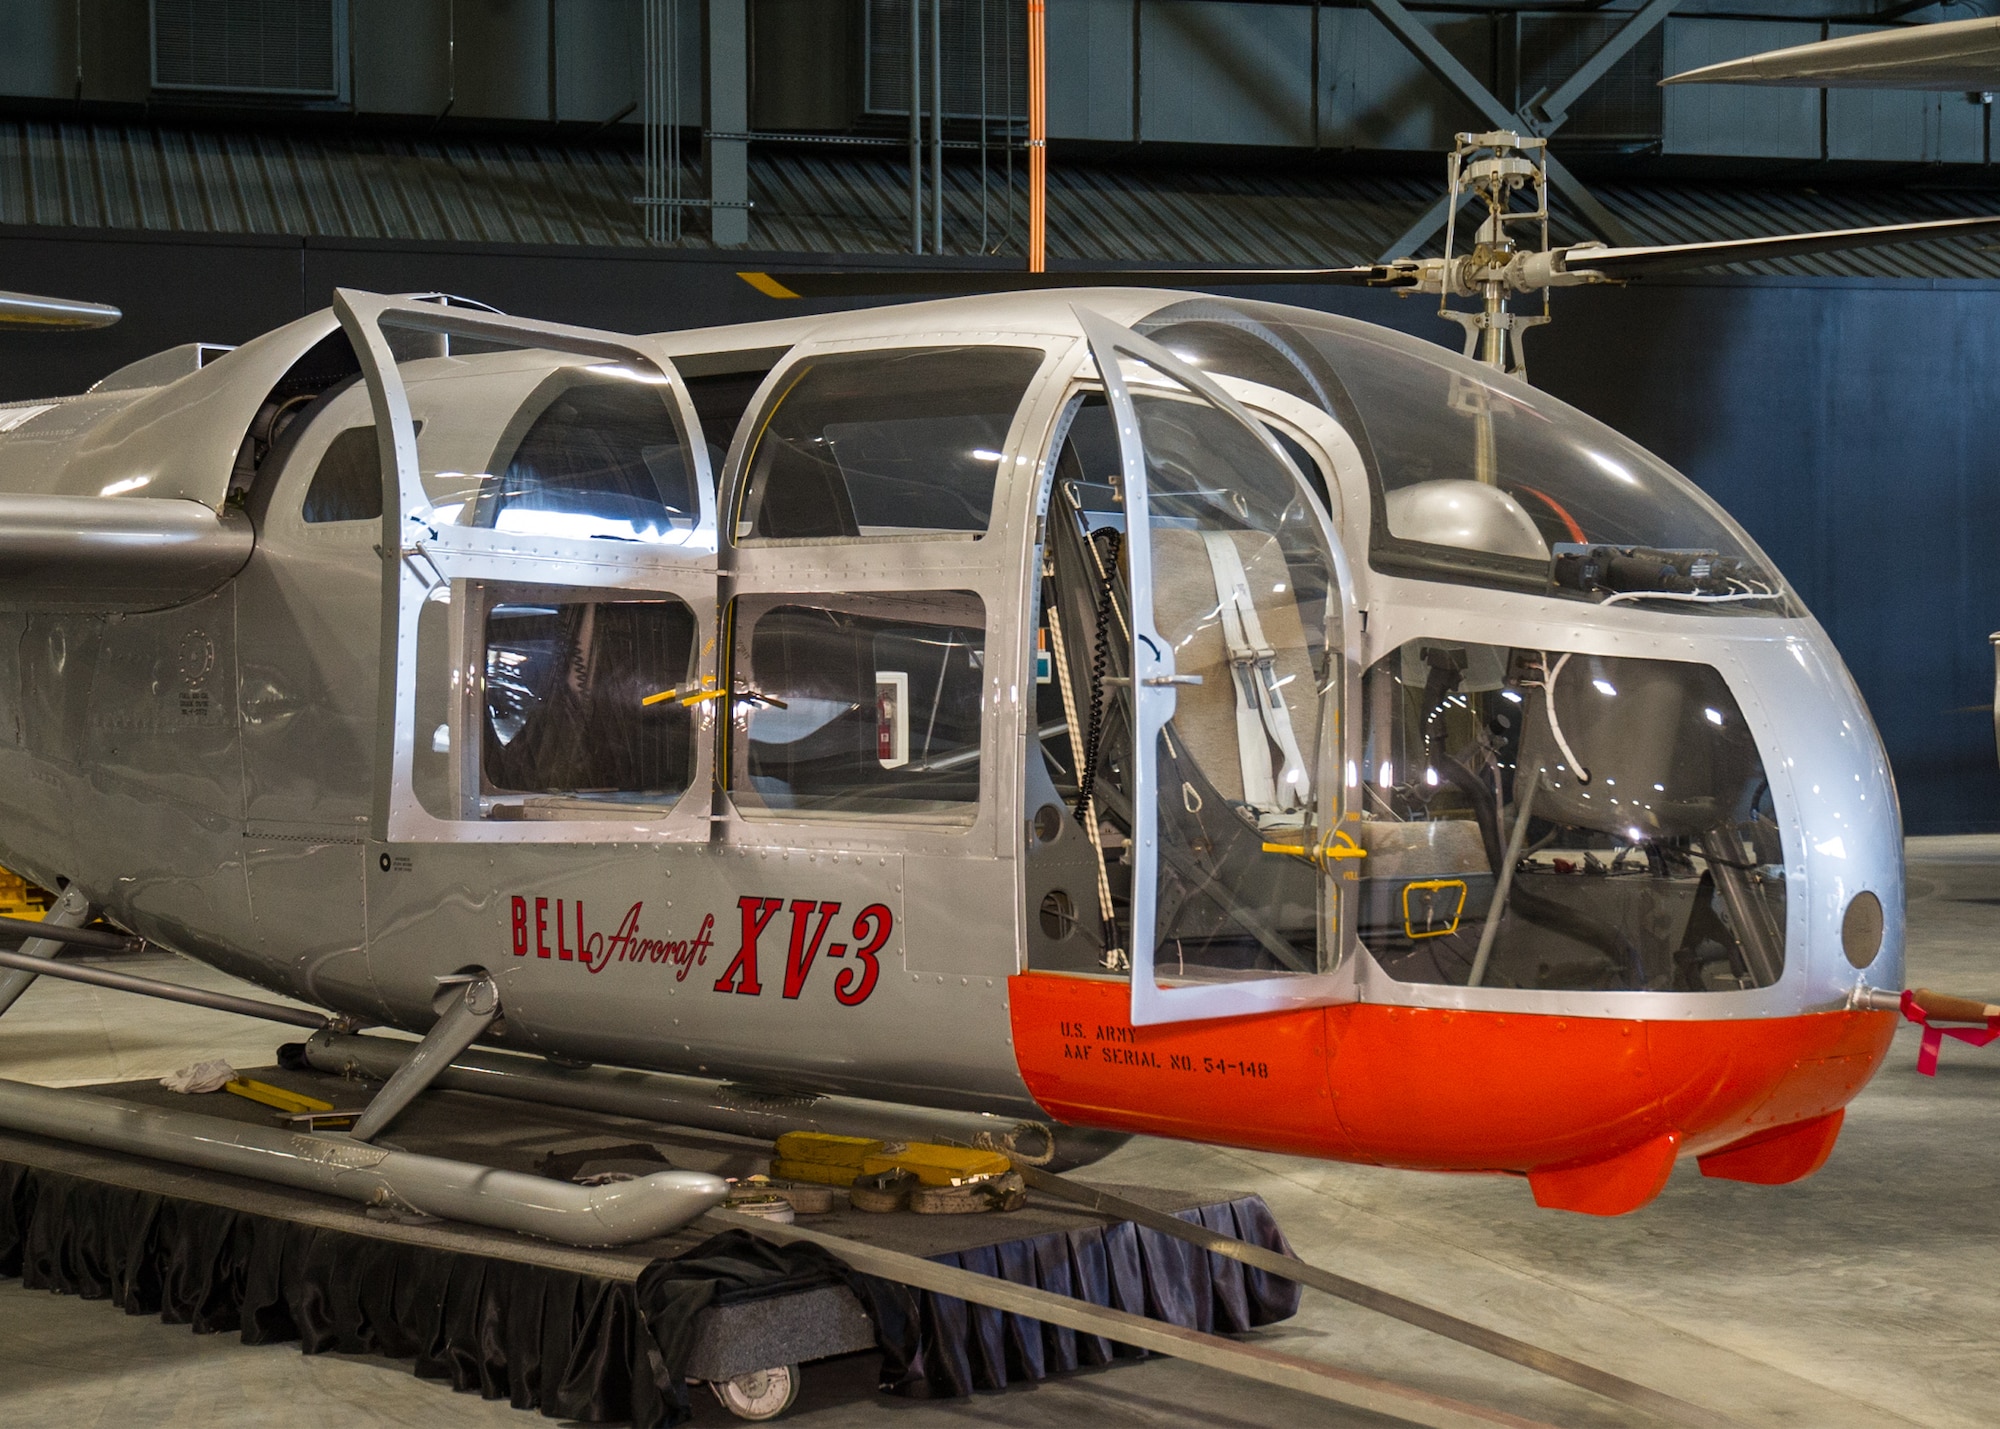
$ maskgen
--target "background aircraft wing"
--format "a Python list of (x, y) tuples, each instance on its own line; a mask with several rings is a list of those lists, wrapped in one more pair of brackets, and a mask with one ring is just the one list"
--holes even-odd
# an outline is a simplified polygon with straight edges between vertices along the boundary
[(1873, 88), (1984, 92), (2000, 85), (2000, 18), (1981, 18), (1883, 30), (1782, 49), (1699, 68), (1666, 78), (1662, 84), (1725, 83), (1804, 87)]
[(0, 291), (0, 326), (18, 326), (65, 329), (93, 329), (107, 327), (121, 320), (122, 310), (114, 306), (66, 299)]

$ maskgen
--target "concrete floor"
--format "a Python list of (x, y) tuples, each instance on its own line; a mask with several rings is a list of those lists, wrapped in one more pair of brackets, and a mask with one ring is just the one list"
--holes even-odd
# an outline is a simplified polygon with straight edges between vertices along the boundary
[[(1936, 1080), (1915, 1075), (1916, 1033), (1906, 1028), (1883, 1071), (1852, 1107), (1839, 1149), (1818, 1177), (1786, 1189), (1707, 1181), (1686, 1165), (1652, 1207), (1611, 1221), (1539, 1211), (1515, 1179), (1421, 1175), (1139, 1139), (1090, 1173), (1107, 1181), (1260, 1191), (1303, 1256), (1719, 1409), (1746, 1425), (1989, 1425), (1991, 1386), (2000, 1373), (2000, 1243), (1993, 1191), (2000, 1182), (2000, 1046), (1981, 1052), (1948, 1043)], [(95, 1424), (237, 1426), (524, 1425), (535, 1420), (412, 1377), (401, 1363), (244, 1346), (0, 1282), (0, 1423), (14, 1429)], [(1263, 1425), (1302, 1419), (1339, 1425), (1384, 1423), (1167, 1360), (1128, 1365), (956, 1403), (904, 1402), (874, 1394), (871, 1356), (811, 1367), (792, 1419), (801, 1425)], [(0, 1074), (55, 1084), (154, 1076), (205, 1055), (265, 1063), (284, 1030), (43, 980), (0, 1024)], [(1570, 1426), (1641, 1423), (1611, 1405), (1308, 1292), (1299, 1317), (1264, 1334), (1272, 1345)], [(1912, 983), (1989, 996), (2000, 994), (2000, 837), (1911, 841), (1909, 972)], [(697, 1423), (737, 1423), (698, 1394)], [(222, 987), (227, 980), (189, 964), (174, 975)]]

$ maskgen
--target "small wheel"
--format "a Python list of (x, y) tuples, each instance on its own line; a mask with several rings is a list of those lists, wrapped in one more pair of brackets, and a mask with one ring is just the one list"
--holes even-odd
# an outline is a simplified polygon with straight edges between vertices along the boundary
[(725, 1381), (711, 1381), (710, 1387), (721, 1404), (736, 1417), (752, 1421), (763, 1421), (776, 1418), (792, 1405), (797, 1396), (801, 1380), (800, 1368), (796, 1365), (782, 1365), (748, 1372)]

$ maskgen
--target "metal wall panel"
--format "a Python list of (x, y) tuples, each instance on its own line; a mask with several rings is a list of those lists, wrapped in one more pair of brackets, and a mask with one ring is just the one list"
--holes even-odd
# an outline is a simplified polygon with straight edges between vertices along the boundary
[(146, 102), (150, 85), (149, 20), (147, 0), (93, 0), (79, 9), (83, 30), (82, 99), (137, 104)]
[(839, 130), (851, 125), (861, 110), (859, 48), (863, 16), (861, 6), (851, 0), (753, 0), (750, 10), (751, 40), (751, 128), (763, 131)]
[(1046, 18), (1049, 131), (1051, 138), (1119, 142), (1130, 141), (1133, 137), (1133, 76), (1134, 0), (1069, 0), (1049, 8)]
[(451, 98), (450, 52), (452, 31), (449, 0), (351, 0), (354, 107), (361, 112), (381, 114), (438, 115)]
[[(922, 25), (924, 108), (928, 114), (933, 104), (932, 88), (939, 83), (930, 60), (932, 10), (936, 8), (942, 42), (942, 84), (947, 118), (1003, 117), (1011, 107), (1015, 117), (1025, 119), (1027, 78), (1024, 10), (1017, 0), (917, 0)], [(907, 115), (909, 110), (910, 0), (868, 0), (860, 21), (865, 33), (865, 87), (867, 112), (880, 115)], [(831, 0), (804, 0), (808, 5), (826, 7)], [(1051, 26), (1064, 7), (1052, 5)]]
[(1313, 140), (1311, 8), (1262, 4), (1214, 3), (1210, 0), (1141, 0), (1140, 31), (1141, 137), (1147, 141), (1228, 145), (1307, 146)]
[[(1647, 141), (1660, 135), (1662, 114), (1662, 37), (1657, 27), (1640, 40), (1610, 71), (1571, 105), (1560, 135), (1565, 142), (1584, 137), (1620, 141)], [(1630, 14), (1622, 13), (1523, 14), (1519, 18), (1520, 52), (1517, 94), (1523, 103), (1537, 94), (1560, 87), (1630, 20)]]
[[(1834, 160), (1868, 160), (1913, 163), (1982, 163), (1985, 157), (1986, 104), (1960, 93), (1938, 94), (1911, 91), (1831, 90), (1826, 91), (1826, 158)], [(1827, 26), (1828, 38), (1867, 33), (1881, 27), (1836, 24)]]
[(529, 121), (551, 119), (550, 0), (455, 0), (453, 81), (455, 85), (455, 117)]
[[(1323, 147), (1437, 151), (1449, 148), (1457, 131), (1488, 128), (1476, 113), (1428, 71), (1396, 36), (1366, 10), (1327, 8), (1320, 15), (1319, 139)], [(1475, 75), (1488, 75), (1492, 64), (1491, 31), (1485, 17), (1419, 16)]]
[(50, 0), (13, 0), (0, 6), (0, 94), (40, 98), (69, 98), (74, 92), (78, 64), (76, 11), (69, 6), (58, 6)]
[[(1821, 157), (1821, 91), (1814, 89), (1770, 88), (1724, 85), (1679, 85), (1666, 89), (1664, 101), (1663, 153), (1766, 158), (1816, 159)], [(1815, 42), (1824, 37), (1821, 24), (1708, 18), (1671, 18), (1665, 22), (1663, 64), (1668, 74), (1782, 47)]]
[[(637, 102), (639, 96), (640, 0), (554, 0), (556, 119), (575, 122), (605, 122)], [(637, 123), (636, 110), (627, 116), (627, 122)]]

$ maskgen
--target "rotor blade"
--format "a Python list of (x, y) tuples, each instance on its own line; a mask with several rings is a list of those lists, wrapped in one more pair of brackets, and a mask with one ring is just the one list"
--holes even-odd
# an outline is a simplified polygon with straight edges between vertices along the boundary
[(1983, 91), (2000, 87), (2000, 18), (1986, 17), (1877, 31), (1781, 49), (1703, 67), (1665, 78), (1662, 84), (1725, 83), (1802, 87)]
[(1389, 281), (1391, 270), (1376, 264), (1341, 268), (1139, 269), (1066, 270), (1036, 273), (1013, 269), (776, 269), (737, 273), (740, 279), (772, 298), (834, 298), (908, 295), (951, 296), (998, 292), (1085, 287), (1208, 288), (1246, 286), (1331, 284), (1358, 285)]
[(1951, 237), (2000, 229), (2000, 216), (1950, 219), (1851, 229), (1683, 244), (1613, 248), (1573, 247), (1563, 251), (1563, 268), (1570, 273), (1596, 272), (1612, 279), (1630, 279), (1746, 261), (1762, 260)]
[(122, 311), (114, 306), (79, 301), (0, 291), (0, 326), (24, 326), (69, 329), (94, 329), (107, 327), (121, 320)]

